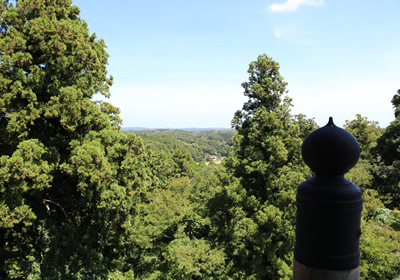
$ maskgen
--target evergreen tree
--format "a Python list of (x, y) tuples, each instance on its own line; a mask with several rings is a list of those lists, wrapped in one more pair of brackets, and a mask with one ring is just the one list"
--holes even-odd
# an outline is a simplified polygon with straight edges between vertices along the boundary
[(357, 114), (355, 119), (351, 121), (346, 120), (345, 126), (344, 126), (346, 130), (352, 134), (358, 141), (360, 145), (361, 151), (361, 159), (366, 159), (370, 160), (374, 158), (374, 156), (372, 153), (373, 148), (377, 145), (377, 141), (382, 134), (382, 131), (379, 126), (377, 122), (373, 121), (369, 121), (367, 117), (363, 117), (359, 114)]
[(363, 117), (359, 114), (357, 114), (356, 119), (349, 121), (347, 120), (344, 126), (345, 130), (349, 132), (358, 140), (361, 149), (361, 153), (359, 161), (355, 167), (351, 169), (349, 173), (345, 174), (347, 178), (364, 190), (367, 188), (374, 188), (373, 184), (374, 180), (374, 175), (379, 168), (379, 159), (374, 155), (373, 151), (377, 144), (377, 141), (382, 134), (382, 131), (377, 122), (373, 121), (369, 121), (367, 117)]
[(247, 277), (257, 279), (265, 278), (272, 279), (289, 279), (292, 273), (291, 266), (293, 259), (295, 212), (295, 194), (297, 185), (311, 175), (301, 158), (301, 146), (303, 138), (316, 127), (315, 122), (308, 120), (303, 116), (294, 116), (290, 115), (291, 100), (285, 96), (287, 83), (283, 79), (279, 72), (279, 64), (266, 55), (260, 55), (257, 60), (251, 63), (249, 67), (249, 81), (242, 84), (245, 94), (249, 99), (244, 105), (242, 111), (237, 111), (232, 122), (237, 131), (231, 156), (225, 163), (230, 173), (241, 181), (237, 184), (233, 183), (230, 196), (236, 206), (232, 223), (236, 224), (231, 230), (235, 231), (228, 252), (236, 261), (237, 277)]
[[(377, 122), (371, 121), (364, 117), (358, 114), (354, 120), (350, 121), (346, 121), (345, 129), (354, 135), (360, 144), (361, 150), (361, 156), (359, 161), (356, 166), (345, 176), (363, 189), (364, 209), (362, 213), (362, 235), (360, 241), (361, 258), (360, 263), (360, 279), (395, 279), (398, 274), (400, 262), (396, 256), (398, 255), (400, 248), (398, 240), (399, 234), (396, 227), (400, 221), (396, 216), (399, 212), (386, 209), (381, 200), (388, 202), (388, 198), (377, 183), (376, 176), (382, 172), (388, 171), (374, 152), (378, 139), (382, 135), (382, 131), (379, 127)], [(378, 194), (377, 190), (381, 191), (381, 195)]]
[(179, 148), (175, 150), (173, 157), (173, 159), (177, 166), (176, 175), (177, 177), (184, 176), (192, 177), (194, 174), (197, 166), (195, 162), (190, 154), (186, 149), (182, 148)]
[(118, 109), (105, 102), (96, 102), (91, 99), (97, 92), (108, 98), (112, 77), (107, 76), (106, 66), (108, 57), (103, 40), (97, 40), (95, 34), (90, 35), (87, 24), (79, 17), (79, 8), (71, 5), (72, 0), (19, 0), (16, 6), (7, 0), (2, 0), (0, 6), (0, 177), (0, 278), (47, 279), (107, 278), (107, 273), (133, 275), (125, 260), (131, 258), (128, 226), (137, 213), (139, 203), (151, 189), (166, 185), (174, 172), (172, 161), (145, 147), (140, 137), (131, 134), (125, 135), (119, 132), (120, 121)]
[(400, 159), (400, 99), (400, 91), (399, 89), (392, 99), (392, 104), (395, 110), (394, 114), (395, 116), (395, 120), (391, 122), (389, 126), (385, 130), (382, 136), (378, 139), (378, 143), (376, 151), (382, 158), (382, 159), (386, 165), (392, 165), (394, 161), (399, 161)]
[(380, 167), (375, 176), (375, 187), (383, 198), (385, 205), (391, 209), (398, 208), (400, 203), (400, 91), (399, 89), (392, 99), (392, 104), (395, 110), (394, 114), (395, 118), (385, 130), (380, 138), (378, 139), (376, 148), (374, 150), (376, 156), (381, 158), (384, 164)]
[(134, 249), (136, 258), (131, 263), (139, 279), (221, 279), (225, 274), (225, 255), (222, 248), (212, 240), (208, 238), (209, 220), (205, 211), (205, 205), (213, 190), (208, 177), (213, 175), (198, 173), (195, 179), (190, 180), (186, 177), (173, 179), (167, 187), (155, 189), (148, 193), (147, 200), (140, 203), (140, 214), (135, 217), (135, 222), (130, 229), (129, 241), (135, 244)]

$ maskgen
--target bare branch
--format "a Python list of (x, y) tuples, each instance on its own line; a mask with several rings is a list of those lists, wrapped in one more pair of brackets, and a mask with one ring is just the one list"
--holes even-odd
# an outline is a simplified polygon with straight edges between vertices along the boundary
[(58, 203), (48, 199), (43, 199), (43, 203), (45, 204), (47, 209), (49, 210), (49, 208), (47, 204), (45, 203), (47, 202), (52, 203), (58, 206), (63, 212), (65, 216), (65, 217), (69, 217), (68, 216), (66, 212), (62, 206)]

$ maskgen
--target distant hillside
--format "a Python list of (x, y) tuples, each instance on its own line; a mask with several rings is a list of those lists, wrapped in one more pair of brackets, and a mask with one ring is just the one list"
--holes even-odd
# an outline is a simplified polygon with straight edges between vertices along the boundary
[(236, 133), (236, 131), (232, 129), (202, 129), (196, 128), (194, 129), (143, 129), (139, 130), (127, 129), (122, 130), (124, 133), (133, 132), (141, 136), (145, 142), (172, 153), (178, 148), (182, 147), (189, 151), (195, 161), (198, 162), (203, 161), (206, 155), (211, 155), (216, 156), (219, 158), (225, 157), (229, 153), (230, 147), (232, 144), (232, 138)]
[(202, 128), (155, 128), (137, 127), (122, 127), (121, 130), (125, 131), (152, 130), (173, 130), (192, 131), (201, 131), (218, 130), (232, 130), (234, 129), (220, 127)]

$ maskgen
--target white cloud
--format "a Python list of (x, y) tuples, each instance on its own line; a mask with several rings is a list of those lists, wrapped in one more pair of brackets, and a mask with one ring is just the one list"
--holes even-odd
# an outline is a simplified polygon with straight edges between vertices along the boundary
[(294, 11), (300, 7), (302, 5), (315, 6), (319, 6), (324, 5), (324, 0), (286, 0), (286, 2), (282, 3), (274, 3), (269, 6), (269, 10), (273, 12), (289, 12)]

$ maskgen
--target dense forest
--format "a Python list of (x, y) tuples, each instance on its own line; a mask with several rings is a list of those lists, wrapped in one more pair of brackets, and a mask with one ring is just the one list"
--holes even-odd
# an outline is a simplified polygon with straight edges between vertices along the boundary
[[(184, 148), (190, 153), (193, 159), (197, 162), (208, 160), (207, 156), (215, 156), (220, 159), (225, 158), (228, 154), (232, 145), (232, 139), (236, 132), (234, 129), (230, 130), (226, 129), (220, 130), (191, 130), (193, 131), (162, 129), (157, 129), (153, 130), (138, 130), (133, 132), (142, 137), (143, 141), (147, 144), (151, 144), (156, 147), (172, 153), (178, 148)], [(129, 130), (122, 130), (122, 132), (129, 133)]]
[[(248, 78), (242, 85), (247, 101), (232, 117), (232, 131), (218, 131), (188, 135), (184, 132), (150, 131), (139, 134), (121, 132), (119, 109), (106, 102), (92, 101), (95, 93), (109, 97), (113, 79), (107, 72), (108, 55), (103, 41), (90, 34), (86, 22), (79, 17), (79, 7), (73, 6), (71, 0), (18, 0), (17, 7), (7, 0), (1, 0), (0, 8), (0, 279), (291, 279), (295, 233), (295, 198), (297, 185), (313, 175), (301, 158), (302, 140), (318, 126), (312, 119), (291, 113), (292, 104), (286, 88), (287, 84), (279, 71), (279, 64), (266, 55), (261, 55), (249, 65)], [(365, 116), (357, 115), (343, 127), (357, 137), (362, 150), (360, 162), (345, 176), (363, 189), (364, 209), (362, 213), (361, 258), (361, 279), (400, 279), (400, 146), (400, 90), (394, 89), (393, 103), (394, 114), (392, 123), (384, 129)], [(224, 157), (222, 164), (201, 164), (205, 152)]]

